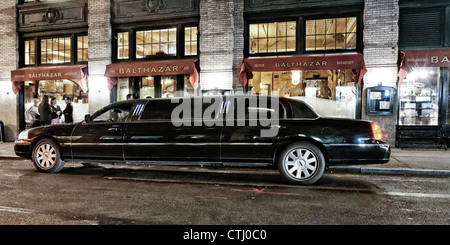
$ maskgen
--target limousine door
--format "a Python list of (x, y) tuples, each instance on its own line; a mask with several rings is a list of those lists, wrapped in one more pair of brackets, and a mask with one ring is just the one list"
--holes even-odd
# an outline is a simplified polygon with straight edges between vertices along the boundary
[(127, 103), (113, 104), (94, 114), (90, 119), (79, 124), (74, 128), (71, 139), (71, 145), (72, 157), (75, 159), (111, 160), (119, 161), (123, 161), (123, 136), (127, 123), (125, 122), (133, 105), (133, 102)]
[[(225, 124), (222, 131), (221, 148), (221, 157), (222, 161), (236, 164), (265, 165), (272, 162), (273, 153), (277, 136), (276, 132), (279, 125), (277, 120), (268, 120), (261, 118), (260, 113), (265, 113), (269, 119), (273, 109), (269, 107), (271, 102), (269, 100), (263, 107), (260, 102), (257, 96), (243, 96), (241, 97), (232, 98), (226, 102), (227, 106), (225, 114)], [(273, 113), (278, 113), (278, 109), (274, 109)], [(271, 135), (272, 132), (276, 134)]]
[(178, 103), (171, 103), (171, 99), (157, 99), (151, 100), (147, 103), (143, 112), (139, 119), (131, 122), (127, 128), (124, 139), (124, 146), (125, 160), (128, 162), (146, 162), (166, 164), (214, 164), (220, 162), (220, 137), (221, 125), (213, 125), (209, 127), (205, 127), (201, 116), (204, 112), (205, 106), (213, 108), (216, 103), (218, 108), (221, 102), (204, 104), (202, 109), (202, 98), (177, 98)]

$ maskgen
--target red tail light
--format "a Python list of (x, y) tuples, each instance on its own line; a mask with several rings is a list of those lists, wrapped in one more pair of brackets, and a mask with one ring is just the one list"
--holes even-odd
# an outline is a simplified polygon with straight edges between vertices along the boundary
[(371, 122), (371, 125), (373, 134), (373, 138), (376, 140), (382, 140), (382, 133), (381, 128), (377, 123)]

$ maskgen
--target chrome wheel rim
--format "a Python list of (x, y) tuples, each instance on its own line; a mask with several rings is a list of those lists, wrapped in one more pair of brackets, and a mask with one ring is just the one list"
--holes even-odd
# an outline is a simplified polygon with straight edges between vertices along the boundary
[(45, 169), (49, 169), (53, 167), (56, 163), (56, 156), (57, 158), (56, 149), (50, 144), (46, 143), (39, 146), (39, 147), (36, 151), (36, 162), (39, 166), (40, 168)]
[(314, 176), (317, 171), (318, 167), (318, 159), (316, 155), (310, 150), (305, 148), (296, 148), (291, 150), (285, 155), (284, 162), (284, 167), (288, 175), (292, 178), (298, 180), (305, 180), (310, 178)]

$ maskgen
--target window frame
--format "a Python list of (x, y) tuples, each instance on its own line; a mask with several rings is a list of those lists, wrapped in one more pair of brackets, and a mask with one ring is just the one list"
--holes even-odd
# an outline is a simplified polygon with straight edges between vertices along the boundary
[[(199, 30), (199, 22), (188, 22), (184, 23), (171, 25), (153, 25), (150, 23), (146, 23), (144, 27), (139, 25), (130, 27), (128, 26), (118, 26), (113, 29), (112, 48), (112, 59), (113, 63), (118, 62), (134, 61), (159, 60), (163, 59), (166, 60), (172, 59), (193, 58), (198, 58), (199, 56), (200, 39)], [(137, 58), (136, 50), (137, 48), (137, 42), (136, 38), (137, 32), (142, 31), (147, 31), (167, 29), (170, 29), (175, 27), (176, 31), (176, 55), (153, 55), (146, 57), (141, 58)], [(185, 29), (190, 27), (197, 27), (197, 55), (185, 55), (185, 33)], [(118, 34), (124, 32), (129, 32), (129, 55), (128, 59), (118, 59)]]
[[(185, 57), (195, 57), (199, 55), (199, 26), (197, 25), (184, 25), (183, 27), (183, 31), (181, 34), (181, 35), (183, 38), (182, 51), (182, 55)], [(196, 54), (192, 54), (188, 55), (186, 53), (186, 43), (189, 41), (185, 40), (185, 33), (187, 28), (193, 28), (194, 26), (197, 30), (196, 38), (197, 45)], [(189, 42), (191, 46), (192, 44), (192, 39)], [(192, 47), (191, 50), (192, 52)]]
[[(281, 55), (285, 56), (292, 55), (313, 54), (336, 53), (357, 52), (362, 53), (363, 49), (363, 13), (362, 9), (356, 8), (351, 8), (353, 9), (337, 11), (340, 13), (334, 14), (326, 14), (326, 12), (316, 13), (300, 12), (286, 16), (273, 14), (274, 17), (265, 18), (264, 13), (254, 14), (246, 17), (244, 27), (244, 57), (259, 57)], [(356, 37), (356, 49), (344, 49), (322, 50), (306, 51), (306, 20), (326, 19), (337, 18), (345, 18), (356, 17), (357, 26)], [(256, 54), (250, 53), (250, 24), (293, 21), (297, 21), (296, 40), (296, 52), (286, 52), (254, 53)]]
[[(248, 41), (249, 49), (249, 54), (260, 54), (273, 53), (277, 54), (294, 53), (297, 51), (298, 47), (297, 48), (298, 28), (298, 21), (296, 20), (290, 20), (285, 21), (265, 22), (253, 23), (249, 23), (249, 32)], [(252, 39), (250, 36), (250, 26), (252, 25), (271, 24), (275, 24), (276, 26), (276, 33), (279, 33), (278, 32), (278, 24), (281, 23), (286, 23), (286, 27), (287, 29), (287, 23), (289, 23), (290, 22), (295, 22), (296, 27), (295, 30), (295, 37), (294, 35), (295, 40), (294, 42), (295, 46), (294, 51), (287, 51), (288, 38), (292, 38), (292, 36), (288, 36), (288, 32), (286, 28), (286, 34), (285, 36), (279, 36), (276, 34), (275, 37), (270, 37), (268, 36), (264, 38), (261, 38), (259, 34), (259, 26), (258, 29), (258, 36), (259, 37), (255, 38), (258, 42), (258, 44), (260, 39), (266, 39), (267, 41), (267, 52), (260, 52), (260, 50), (258, 47), (258, 52), (252, 53), (250, 53), (251, 51), (250, 46), (250, 42)], [(277, 39), (281, 38), (285, 38), (286, 40), (285, 47), (286, 45), (286, 51), (278, 51), (278, 47), (274, 48), (277, 50), (274, 52), (269, 52), (269, 38), (273, 38)], [(278, 44), (278, 41), (276, 41), (276, 44)]]
[[(137, 59), (135, 60), (150, 59), (157, 57), (176, 57), (179, 55), (179, 51), (178, 47), (179, 43), (178, 32), (179, 31), (177, 26), (173, 27), (174, 26), (169, 26), (165, 28), (154, 28), (136, 29), (134, 32), (134, 40), (133, 38), (134, 51), (133, 56)], [(168, 53), (167, 54), (165, 53), (161, 55), (155, 54), (145, 55), (145, 51), (146, 49), (144, 47), (143, 57), (138, 59), (137, 54), (137, 49), (138, 45), (137, 40), (138, 32), (143, 32), (144, 37), (142, 45), (146, 46), (150, 46), (150, 47), (156, 44), (158, 44), (161, 48), (161, 45), (166, 43), (168, 45), (167, 49)], [(147, 43), (144, 41), (145, 37), (145, 32), (153, 32), (155, 31), (159, 31), (159, 43), (152, 43), (154, 42)], [(170, 38), (170, 30), (173, 30), (171, 29), (175, 29), (175, 55), (171, 54), (170, 53), (170, 43), (172, 43), (171, 39)], [(167, 42), (161, 42), (161, 31), (164, 31), (162, 30), (167, 30), (167, 35), (168, 39)]]
[[(249, 21), (245, 24), (244, 33), (245, 37), (244, 42), (244, 47), (245, 53), (247, 57), (262, 56), (285, 55), (293, 55), (299, 53), (299, 50), (301, 46), (299, 46), (299, 38), (298, 38), (300, 33), (299, 28), (299, 24), (301, 21), (297, 18), (276, 18), (278, 19), (274, 19), (266, 20), (268, 19), (259, 20), (255, 20)], [(295, 20), (296, 24), (295, 49), (295, 51), (277, 52), (254, 53), (250, 53), (250, 25), (257, 24), (271, 23), (286, 22), (290, 22)]]
[[(26, 66), (35, 66), (37, 62), (37, 51), (38, 47), (36, 38), (29, 38), (23, 40), (23, 48), (21, 48), (23, 54), (23, 58), (22, 61), (25, 67)], [(31, 60), (31, 41), (35, 42), (34, 43), (34, 59), (32, 63), (30, 62)], [(25, 50), (26, 45), (24, 44), (28, 41), (30, 42), (29, 47), (30, 51), (28, 53), (26, 49)], [(29, 64), (26, 64), (26, 57), (27, 53), (30, 57), (29, 58)]]
[[(359, 32), (358, 17), (356, 16), (347, 16), (343, 17), (337, 17), (315, 18), (305, 18), (304, 22), (303, 23), (303, 27), (305, 31), (303, 37), (304, 47), (304, 51), (305, 53), (314, 52), (324, 52), (337, 51), (341, 52), (344, 51), (353, 52), (357, 50), (358, 44), (358, 30)], [(316, 50), (306, 50), (306, 45), (307, 41), (306, 40), (308, 36), (312, 36), (317, 37), (318, 35), (322, 35), (325, 36), (325, 41), (327, 36), (326, 29), (324, 34), (320, 34), (314, 33), (314, 35), (307, 35), (306, 33), (306, 29), (307, 21), (316, 21), (315, 24), (316, 28), (315, 28), (317, 31), (317, 20), (324, 20), (326, 24), (326, 20), (332, 19), (337, 20), (337, 19), (341, 19), (344, 18), (356, 18), (356, 32), (348, 32), (346, 31), (345, 34), (351, 33), (355, 33), (356, 36), (355, 47), (350, 49), (343, 47), (345, 48), (336, 48), (337, 44), (336, 39), (334, 42), (335, 49), (327, 49), (327, 45), (325, 42), (324, 49), (317, 49), (317, 45), (315, 46)], [(335, 30), (334, 34), (338, 33), (340, 33), (336, 31), (336, 22), (335, 25)], [(345, 28), (347, 30), (348, 29), (347, 22)], [(315, 40), (314, 38), (315, 42), (316, 44), (316, 38)]]
[[(74, 63), (87, 63), (89, 60), (89, 36), (87, 35), (75, 35), (76, 45), (76, 59), (75, 57), (76, 62)], [(80, 62), (78, 54), (79, 53), (78, 40), (81, 36), (83, 38), (86, 37), (87, 39), (87, 45), (88, 46), (84, 47), (84, 44), (82, 48), (81, 49), (82, 54), (85, 48), (87, 52), (87, 60), (81, 60)]]
[[(19, 63), (20, 67), (46, 66), (64, 65), (83, 64), (87, 64), (89, 61), (82, 61), (78, 62), (78, 52), (77, 41), (79, 36), (88, 36), (88, 44), (89, 42), (89, 37), (87, 32), (81, 32), (79, 33), (69, 34), (53, 35), (31, 36), (25, 36), (25, 35), (20, 38), (19, 47)], [(70, 61), (61, 63), (41, 63), (41, 40), (48, 39), (63, 38), (70, 38), (71, 45), (70, 46), (70, 57), (71, 55)], [(35, 43), (35, 60), (34, 64), (25, 64), (25, 41), (29, 41), (34, 39)]]

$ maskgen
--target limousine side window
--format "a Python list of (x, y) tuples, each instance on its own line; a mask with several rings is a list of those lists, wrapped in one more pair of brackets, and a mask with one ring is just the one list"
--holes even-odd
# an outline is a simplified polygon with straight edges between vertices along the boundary
[[(235, 106), (234, 114), (234, 118), (238, 120), (247, 119), (259, 119), (263, 118), (266, 119), (270, 119), (274, 116), (278, 117), (278, 119), (282, 119), (286, 118), (287, 114), (285, 107), (277, 101), (271, 100), (273, 101), (267, 101), (267, 104), (261, 105), (259, 101), (255, 100), (250, 100), (244, 97), (242, 98), (237, 98), (234, 100)], [(266, 113), (266, 115), (261, 118), (261, 113)], [(227, 117), (231, 117), (228, 114)]]
[(140, 118), (140, 120), (171, 120), (171, 116), (173, 109), (179, 105), (181, 102), (182, 104), (183, 99), (179, 99), (179, 103), (171, 103), (171, 99), (157, 99), (155, 100), (149, 100), (145, 107), (143, 112)]
[(94, 114), (91, 118), (91, 122), (93, 123), (110, 122), (124, 122), (128, 116), (133, 105), (133, 103), (123, 103), (125, 104), (114, 105), (104, 108), (101, 112)]
[[(188, 111), (189, 118), (186, 119), (191, 120), (205, 120), (216, 119), (219, 112), (218, 109), (209, 107), (217, 103), (221, 104), (217, 100), (221, 100), (221, 97), (206, 99), (202, 97), (197, 98), (179, 98), (179, 102), (173, 102), (169, 99), (157, 100), (150, 100), (147, 104), (140, 118), (142, 120), (171, 120), (173, 110), (184, 102), (190, 103), (190, 111)], [(211, 114), (207, 113), (211, 111)], [(189, 100), (191, 101), (184, 101)], [(177, 109), (180, 110), (180, 108)], [(208, 109), (208, 111), (205, 110)]]
[(292, 118), (317, 118), (318, 116), (318, 114), (314, 112), (311, 108), (302, 101), (292, 99), (287, 102), (290, 106), (292, 111)]

